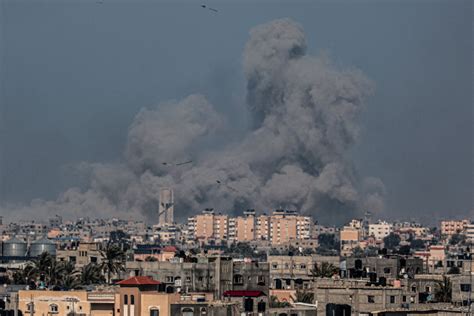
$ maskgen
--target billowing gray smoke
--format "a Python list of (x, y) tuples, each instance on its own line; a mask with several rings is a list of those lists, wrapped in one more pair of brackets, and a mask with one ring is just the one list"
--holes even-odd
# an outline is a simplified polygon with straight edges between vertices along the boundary
[[(34, 202), (31, 207), (49, 212), (67, 213), (82, 216), (140, 214), (149, 217), (156, 214), (159, 187), (170, 186), (175, 190), (176, 214), (183, 217), (207, 207), (212, 207), (227, 212), (237, 212), (249, 207), (265, 212), (278, 207), (295, 209), (313, 215), (318, 219), (346, 219), (364, 210), (376, 212), (383, 208), (384, 187), (380, 180), (373, 178), (360, 179), (346, 155), (358, 137), (357, 116), (363, 109), (365, 99), (372, 91), (372, 83), (357, 70), (338, 69), (325, 58), (306, 55), (306, 40), (301, 26), (288, 19), (279, 19), (252, 29), (243, 57), (243, 67), (247, 82), (247, 106), (254, 120), (252, 128), (243, 139), (216, 150), (212, 142), (225, 128), (224, 119), (202, 95), (192, 95), (180, 101), (165, 103), (154, 109), (144, 109), (136, 117), (129, 130), (124, 164), (83, 164), (81, 169), (88, 174), (90, 185), (87, 190), (70, 189), (53, 202)], [(170, 164), (189, 160), (194, 163), (179, 166)]]

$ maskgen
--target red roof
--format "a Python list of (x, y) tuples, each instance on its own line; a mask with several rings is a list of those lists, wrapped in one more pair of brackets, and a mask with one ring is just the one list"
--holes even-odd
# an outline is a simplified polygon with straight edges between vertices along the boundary
[(166, 252), (176, 252), (177, 248), (173, 246), (167, 246), (163, 248), (163, 251)]
[(125, 280), (123, 280), (117, 283), (117, 284), (122, 285), (157, 285), (161, 284), (161, 283), (148, 276), (136, 276)]
[(262, 291), (250, 290), (230, 290), (228, 291), (224, 291), (224, 296), (229, 297), (256, 297), (265, 296), (265, 295)]

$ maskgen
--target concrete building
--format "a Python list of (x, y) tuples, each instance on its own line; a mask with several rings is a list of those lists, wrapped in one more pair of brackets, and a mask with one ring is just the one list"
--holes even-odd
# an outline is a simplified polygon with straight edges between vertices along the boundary
[(114, 315), (116, 294), (113, 292), (100, 292), (96, 291), (88, 292), (84, 290), (68, 291), (34, 291), (20, 290), (18, 293), (18, 310), (24, 315), (68, 315), (70, 314), (80, 316), (110, 316)]
[(149, 277), (143, 276), (137, 276), (118, 282), (119, 287), (118, 294), (117, 311), (119, 311), (121, 316), (148, 316), (171, 315), (171, 304), (174, 303), (179, 302), (180, 298), (179, 294), (175, 293), (166, 293), (158, 290), (161, 283)]
[(193, 217), (188, 218), (188, 229), (196, 241), (205, 244), (212, 242), (219, 243), (228, 242), (228, 236), (229, 216), (221, 214), (215, 214), (214, 209), (205, 209), (202, 213), (197, 215)]
[(255, 240), (256, 234), (256, 227), (255, 210), (249, 210), (244, 212), (244, 216), (240, 216), (235, 219), (235, 242), (247, 242)]
[(77, 268), (80, 268), (90, 263), (95, 263), (100, 264), (102, 256), (100, 252), (100, 243), (87, 243), (83, 242), (85, 243), (80, 243), (76, 246), (69, 248), (64, 249), (60, 249), (56, 251), (56, 257), (58, 261), (63, 261), (70, 262), (74, 263)]
[(393, 225), (384, 221), (379, 221), (378, 223), (370, 224), (369, 225), (369, 236), (374, 236), (376, 240), (383, 240), (383, 238), (389, 235), (393, 230)]
[(445, 220), (441, 221), (440, 226), (441, 234), (450, 237), (455, 234), (463, 232), (465, 230), (466, 226), (470, 224), (468, 220), (466, 219), (464, 220)]
[(474, 243), (474, 222), (471, 222), (467, 224), (465, 228), (465, 233), (466, 237), (469, 242)]
[(360, 226), (359, 228), (349, 225), (343, 228), (340, 232), (340, 246), (341, 256), (350, 256), (352, 253), (353, 249), (360, 246), (360, 241), (362, 237), (362, 233), (361, 228)]
[(272, 244), (276, 245), (289, 242), (289, 241), (297, 239), (311, 239), (312, 224), (311, 217), (307, 216), (303, 216), (293, 211), (283, 210), (275, 210), (270, 218), (270, 235), (269, 237), (272, 243)]
[(159, 218), (159, 225), (170, 225), (174, 223), (174, 196), (172, 188), (160, 188), (159, 203), (159, 208), (158, 212)]

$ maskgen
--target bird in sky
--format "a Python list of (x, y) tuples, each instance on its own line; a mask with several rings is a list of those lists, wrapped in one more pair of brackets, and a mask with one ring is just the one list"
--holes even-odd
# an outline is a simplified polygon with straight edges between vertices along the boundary
[(218, 10), (211, 7), (208, 7), (208, 6), (204, 4), (200, 6), (203, 7), (201, 8), (207, 9), (216, 13), (218, 12)]

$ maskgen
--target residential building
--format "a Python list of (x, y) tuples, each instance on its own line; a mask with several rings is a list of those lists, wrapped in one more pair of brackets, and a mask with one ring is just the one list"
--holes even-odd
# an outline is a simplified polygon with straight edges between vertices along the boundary
[(466, 219), (464, 220), (445, 220), (441, 221), (440, 225), (441, 229), (441, 234), (449, 237), (455, 234), (463, 232), (467, 226), (468, 225), (470, 224), (468, 220)]
[(374, 236), (376, 240), (382, 240), (387, 236), (393, 231), (393, 225), (384, 221), (379, 221), (378, 223), (370, 224), (369, 225), (369, 236)]

